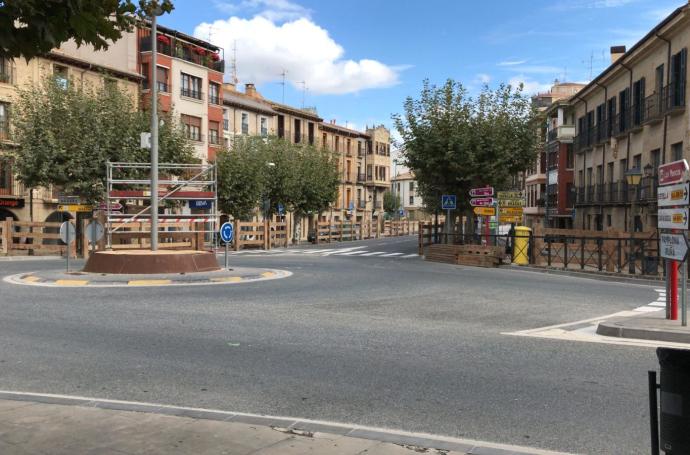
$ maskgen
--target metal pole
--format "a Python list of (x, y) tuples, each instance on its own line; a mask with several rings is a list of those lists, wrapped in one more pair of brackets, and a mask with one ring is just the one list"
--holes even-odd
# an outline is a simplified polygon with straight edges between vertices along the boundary
[(651, 451), (651, 455), (659, 455), (659, 434), (658, 411), (657, 390), (656, 371), (648, 371), (648, 387), (649, 399), (650, 421)]
[(66, 245), (67, 243), (66, 252), (66, 269), (67, 273), (69, 273), (70, 267), (70, 253), (71, 245), (70, 247), (71, 242), (70, 229), (70, 223), (68, 219), (67, 223), (68, 223), (66, 227)]
[(96, 247), (96, 230), (97, 232), (96, 225), (96, 220), (97, 219), (93, 218), (91, 223), (92, 225), (92, 254), (95, 253)]
[[(634, 212), (635, 214), (636, 191), (634, 191), (631, 203), (630, 224), (629, 252), (628, 265), (629, 273), (633, 275), (635, 274), (634, 244), (634, 239), (635, 219)], [(632, 187), (636, 190), (635, 186)]]
[(682, 326), (687, 326), (687, 272), (687, 261), (682, 262), (681, 278), (682, 282), (681, 285), (681, 320)]
[(225, 269), (228, 270), (229, 268), (228, 256), (229, 246), (229, 242), (226, 241), (225, 244)]
[(151, 190), (151, 198), (150, 202), (151, 210), (151, 251), (158, 251), (158, 126), (157, 103), (157, 34), (156, 11), (153, 11), (151, 20), (152, 24), (151, 41), (152, 48), (151, 65), (151, 99)]
[(447, 208), (446, 227), (446, 235), (447, 233), (446, 242), (444, 243), (448, 244), (451, 243), (450, 240), (451, 228), (451, 224), (450, 220), (451, 216), (451, 210)]

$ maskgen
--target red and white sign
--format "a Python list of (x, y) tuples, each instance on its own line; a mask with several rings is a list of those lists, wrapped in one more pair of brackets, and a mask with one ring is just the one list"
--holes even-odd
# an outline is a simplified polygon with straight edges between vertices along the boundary
[(476, 207), (488, 207), (493, 206), (495, 202), (493, 198), (487, 197), (489, 198), (472, 198), (470, 201), (471, 206)]
[(481, 188), (477, 188), (471, 189), (469, 193), (471, 197), (486, 197), (493, 196), (494, 194), (494, 188), (492, 187), (485, 187)]
[[(110, 210), (113, 211), (119, 211), (123, 209), (123, 205), (118, 202), (112, 202), (110, 205)], [(108, 210), (108, 206), (106, 202), (101, 202), (99, 205), (99, 210), (105, 211)]]
[(684, 159), (682, 160), (676, 161), (665, 164), (659, 166), (659, 176), (658, 185), (666, 185), (684, 182), (689, 167), (688, 162)]

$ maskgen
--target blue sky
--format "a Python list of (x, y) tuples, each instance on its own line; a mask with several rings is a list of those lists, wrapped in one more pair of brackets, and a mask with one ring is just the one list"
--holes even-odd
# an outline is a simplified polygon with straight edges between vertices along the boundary
[(485, 81), (491, 84), (524, 82), (528, 92), (543, 91), (556, 79), (581, 82), (590, 80), (590, 61), (594, 76), (609, 64), (609, 46), (623, 44), (629, 47), (677, 7), (684, 5), (684, 0), (483, 0), (388, 0), (313, 1), (306, 0), (175, 0), (176, 10), (161, 19), (162, 24), (211, 41), (225, 48), (226, 61), (236, 46), (239, 83), (254, 82), (264, 96), (280, 102), (283, 96), (280, 73), (286, 69), (285, 103), (302, 106), (303, 86), (306, 106), (316, 106), (321, 116), (360, 129), (373, 123), (391, 125), (390, 114), (400, 111), (405, 97), (418, 95), (423, 78), (441, 84), (447, 77), (459, 80), (475, 93)]

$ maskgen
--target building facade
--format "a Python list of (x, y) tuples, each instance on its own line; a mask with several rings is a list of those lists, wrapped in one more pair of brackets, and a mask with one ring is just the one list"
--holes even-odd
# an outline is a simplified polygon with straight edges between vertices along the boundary
[(403, 216), (411, 220), (425, 220), (427, 215), (424, 210), (424, 201), (418, 193), (418, 186), (413, 172), (406, 172), (395, 176), (392, 180), (391, 189), (392, 193), (399, 198), (403, 211)]
[[(612, 64), (571, 100), (576, 116), (576, 135), (574, 139), (575, 161), (575, 181), (577, 192), (575, 226), (584, 229), (603, 230), (607, 229), (644, 231), (657, 229), (656, 204), (657, 168), (661, 164), (689, 157), (688, 147), (687, 78), (687, 51), (690, 46), (690, 7), (686, 4), (676, 10), (629, 50), (618, 46), (611, 49)], [(633, 169), (643, 172), (642, 182), (635, 187), (629, 187), (626, 181), (626, 172)]]

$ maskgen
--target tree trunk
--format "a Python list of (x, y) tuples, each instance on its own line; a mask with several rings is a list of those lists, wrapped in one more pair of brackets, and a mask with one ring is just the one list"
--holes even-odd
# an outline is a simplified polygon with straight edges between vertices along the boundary
[(298, 244), (301, 240), (301, 223), (302, 217), (299, 213), (294, 213), (293, 216), (293, 244)]

